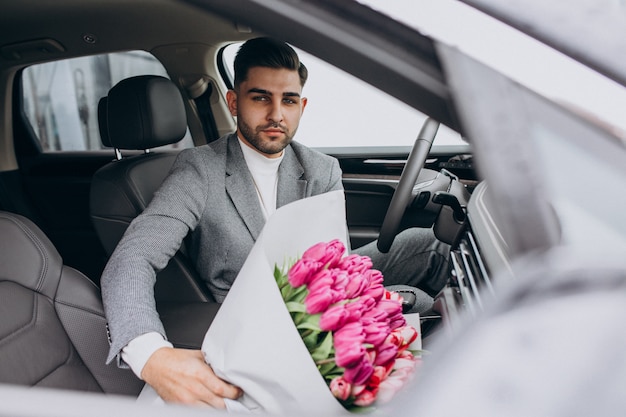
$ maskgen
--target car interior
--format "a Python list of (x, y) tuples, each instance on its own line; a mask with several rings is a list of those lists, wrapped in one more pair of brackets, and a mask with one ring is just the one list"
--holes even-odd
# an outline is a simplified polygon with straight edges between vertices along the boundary
[[(100, 272), (131, 220), (146, 207), (174, 161), (183, 137), (191, 135), (193, 147), (213, 140), (235, 128), (223, 97), (231, 79), (221, 59), (224, 46), (263, 34), (230, 19), (199, 11), (190, 5), (163, 0), (151, 3), (148, 11), (142, 1), (104, 3), (73, 0), (55, 3), (35, 20), (29, 12), (30, 1), (2, 5), (2, 15), (12, 19), (1, 26), (0, 94), (4, 97), (0, 145), (0, 206), (3, 222), (2, 280), (0, 287), (3, 317), (0, 344), (6, 353), (0, 354), (1, 382), (136, 395), (141, 384), (130, 371), (103, 365), (107, 347), (106, 324), (98, 291)], [(470, 266), (473, 292), (487, 277), (486, 268), (476, 256), (476, 242), (466, 234), (464, 209), (478, 181), (468, 146), (432, 147), (441, 123), (427, 117), (422, 127), (414, 125), (415, 146), (370, 148), (366, 147), (322, 149), (339, 160), (344, 176), (347, 218), (351, 243), (355, 247), (381, 237), (379, 243), (386, 251), (398, 232), (409, 227), (434, 227), (439, 239), (463, 249), (455, 263)], [(58, 74), (70, 64), (69, 58), (93, 57), (130, 50), (148, 51), (165, 67), (165, 73), (124, 76), (110, 86), (96, 79), (89, 107), (80, 107), (89, 77), (87, 65), (69, 72), (77, 99), (79, 120), (89, 120), (95, 148), (86, 149), (63, 145), (65, 126), (60, 112), (51, 118), (49, 108), (65, 94), (63, 85), (51, 84), (49, 102), (41, 102), (37, 91), (52, 81), (38, 65), (49, 62)], [(189, 264), (183, 247), (159, 276), (155, 290), (158, 309), (171, 341), (178, 347), (197, 347), (219, 307)], [(425, 336), (439, 325), (450, 306), (459, 304), (457, 285), (445, 293), (423, 320)], [(43, 353), (20, 351), (26, 336), (41, 341), (31, 346), (54, 352), (62, 346), (66, 356), (40, 364), (32, 359)], [(420, 106), (454, 127), (449, 114), (426, 92)], [(424, 62), (436, 66), (436, 57), (427, 54)], [(18, 303), (18, 296), (30, 300), (27, 304)], [(419, 48), (427, 50), (432, 47), (424, 42)], [(103, 65), (95, 58), (91, 67)], [(26, 273), (20, 270), (27, 258)], [(39, 74), (41, 84), (32, 84)], [(462, 276), (458, 282), (470, 282)], [(34, 122), (28, 117), (31, 108)]]
[[(226, 57), (228, 46), (279, 31), (304, 52), (325, 57), (337, 72), (344, 71), (382, 91), (419, 116), (409, 122), (408, 140), (399, 145), (374, 128), (392, 129), (396, 110), (383, 116), (386, 101), (363, 100), (364, 107), (381, 111), (380, 121), (360, 112), (351, 120), (341, 111), (329, 110), (322, 120), (338, 119), (337, 125), (361, 124), (373, 133), (356, 133), (313, 147), (338, 159), (342, 171), (350, 245), (355, 248), (378, 239), (379, 250), (387, 251), (398, 232), (411, 227), (433, 228), (437, 238), (451, 246), (448, 285), (435, 297), (433, 306), (420, 317), (424, 347), (461, 322), (467, 313), (477, 313), (496, 292), (494, 276), (511, 268), (509, 256), (528, 248), (545, 248), (572, 232), (540, 192), (540, 173), (511, 182), (511, 176), (500, 175), (522, 150), (501, 138), (510, 135), (520, 144), (528, 142), (530, 128), (557, 136), (578, 116), (574, 110), (557, 108), (536, 94), (523, 91), (534, 112), (552, 115), (553, 125), (516, 125), (507, 118), (523, 113), (513, 100), (502, 103), (474, 85), (499, 80), (497, 72), (486, 72), (480, 64), (389, 17), (356, 2), (298, 2), (273, 10), (270, 5), (250, 4), (244, 11), (237, 1), (114, 0), (61, 0), (53, 2), (27, 1), (0, 3), (0, 248), (0, 383), (136, 396), (144, 384), (129, 370), (104, 364), (109, 345), (106, 320), (99, 291), (100, 276), (107, 261), (131, 221), (146, 208), (182, 148), (207, 144), (234, 130), (237, 124), (226, 106), (225, 93), (233, 84)], [(187, 259), (184, 245), (159, 275), (155, 289), (156, 305), (170, 340), (178, 347), (198, 348), (219, 307)], [(606, 165), (620, 166), (620, 143), (613, 138), (602, 143)], [(343, 107), (353, 98), (342, 95), (343, 78), (322, 87)], [(610, 135), (585, 118), (577, 122), (586, 137)], [(494, 163), (479, 168), (473, 145), (463, 137), (480, 137), (485, 142), (480, 160)], [(550, 179), (562, 176), (567, 187), (578, 172), (554, 168)], [(464, 140), (443, 146), (439, 141), (447, 128)], [(506, 241), (515, 226), (536, 240)], [(508, 79), (497, 85), (509, 93), (522, 88)], [(501, 110), (481, 124), (487, 105)], [(540, 164), (529, 158), (528, 172)], [(598, 191), (594, 203), (607, 196)], [(323, 130), (310, 136), (330, 136)], [(494, 202), (492, 190), (503, 200)], [(563, 136), (577, 136), (568, 130)]]

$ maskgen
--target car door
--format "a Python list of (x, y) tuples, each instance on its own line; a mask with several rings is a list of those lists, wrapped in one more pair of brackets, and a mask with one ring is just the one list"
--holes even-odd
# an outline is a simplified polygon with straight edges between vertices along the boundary
[[(352, 247), (358, 247), (377, 238), (390, 203), (409, 155), (410, 147), (394, 149), (379, 149), (375, 150), (355, 149), (349, 154), (328, 151), (328, 153), (338, 158), (343, 171), (343, 181), (346, 200), (347, 219)], [(453, 146), (435, 145), (431, 151), (424, 167), (432, 172), (422, 172), (421, 177), (426, 182), (443, 169), (455, 176), (471, 190), (477, 182), (469, 144)], [(437, 213), (423, 208), (414, 210), (410, 225), (418, 227), (431, 227)]]

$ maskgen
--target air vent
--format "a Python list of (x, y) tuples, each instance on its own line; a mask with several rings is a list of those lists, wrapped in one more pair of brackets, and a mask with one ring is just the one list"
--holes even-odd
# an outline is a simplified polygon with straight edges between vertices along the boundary
[(453, 274), (456, 279), (463, 306), (458, 307), (467, 309), (474, 314), (483, 309), (484, 300), (493, 295), (493, 287), (486, 267), (481, 257), (475, 240), (471, 232), (467, 231), (461, 239), (457, 248), (451, 252), (451, 259), (453, 266)]

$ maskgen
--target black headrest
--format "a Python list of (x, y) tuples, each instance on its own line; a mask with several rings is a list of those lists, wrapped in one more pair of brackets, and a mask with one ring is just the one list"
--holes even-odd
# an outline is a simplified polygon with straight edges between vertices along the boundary
[(102, 97), (99, 101), (97, 110), (100, 135), (102, 144), (106, 147), (112, 147), (108, 132), (107, 117), (107, 107), (108, 97)]
[(187, 127), (186, 115), (183, 101), (179, 90), (169, 79), (160, 76), (146, 75), (128, 78), (121, 81), (109, 91), (106, 107), (106, 116), (110, 146), (120, 149), (142, 150), (175, 143), (181, 140), (185, 135)]

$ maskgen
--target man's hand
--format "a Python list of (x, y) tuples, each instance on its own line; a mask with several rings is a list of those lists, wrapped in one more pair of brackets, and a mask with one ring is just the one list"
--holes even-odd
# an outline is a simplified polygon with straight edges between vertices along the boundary
[(159, 395), (164, 401), (191, 405), (210, 406), (221, 409), (225, 408), (224, 398), (237, 399), (242, 393), (241, 389), (225, 382), (216, 376), (211, 367), (206, 364), (201, 351), (163, 347), (154, 352), (147, 361), (142, 371), (142, 377)]

